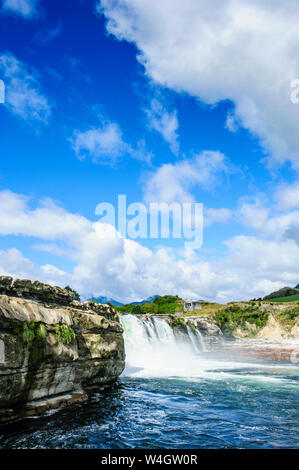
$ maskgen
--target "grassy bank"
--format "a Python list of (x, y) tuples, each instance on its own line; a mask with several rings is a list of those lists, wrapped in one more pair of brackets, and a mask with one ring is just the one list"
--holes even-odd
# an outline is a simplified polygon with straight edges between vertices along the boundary
[(299, 294), (295, 295), (285, 297), (275, 298), (274, 298), (269, 301), (273, 302), (284, 303), (295, 302), (299, 302)]

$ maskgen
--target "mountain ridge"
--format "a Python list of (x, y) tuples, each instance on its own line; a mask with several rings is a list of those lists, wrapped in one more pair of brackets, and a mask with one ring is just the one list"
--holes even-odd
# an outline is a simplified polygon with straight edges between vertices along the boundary
[(103, 296), (98, 296), (100, 297), (94, 297), (87, 299), (90, 301), (97, 302), (101, 304), (111, 304), (114, 306), (121, 306), (124, 304), (114, 299)]

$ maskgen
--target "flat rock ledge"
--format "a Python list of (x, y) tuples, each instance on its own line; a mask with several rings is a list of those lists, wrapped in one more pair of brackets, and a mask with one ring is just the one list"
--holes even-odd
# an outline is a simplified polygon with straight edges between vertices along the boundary
[(81, 303), (75, 300), (72, 292), (64, 289), (26, 280), (14, 280), (9, 277), (0, 277), (0, 423), (28, 416), (41, 414), (52, 409), (65, 406), (86, 399), (86, 391), (90, 389), (97, 390), (103, 385), (115, 382), (124, 369), (125, 359), (123, 333), (118, 314), (111, 306), (88, 301)]

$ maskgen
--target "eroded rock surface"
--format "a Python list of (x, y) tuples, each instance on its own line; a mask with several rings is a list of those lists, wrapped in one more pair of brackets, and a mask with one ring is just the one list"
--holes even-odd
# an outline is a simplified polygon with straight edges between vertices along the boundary
[(18, 280), (14, 281), (7, 277), (0, 277), (0, 422), (22, 416), (40, 413), (57, 406), (62, 406), (84, 399), (87, 388), (95, 387), (115, 381), (123, 371), (125, 364), (123, 333), (118, 314), (111, 306), (88, 302), (80, 303), (74, 300), (72, 292), (36, 282)]

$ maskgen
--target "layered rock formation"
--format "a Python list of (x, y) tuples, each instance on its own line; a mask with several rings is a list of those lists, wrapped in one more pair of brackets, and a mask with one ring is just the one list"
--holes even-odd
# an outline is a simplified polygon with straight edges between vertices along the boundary
[(220, 329), (213, 320), (207, 317), (193, 316), (195, 317), (189, 316), (191, 317), (185, 317), (184, 320), (187, 325), (193, 325), (197, 329), (198, 329), (203, 336), (205, 340), (206, 344), (211, 345), (218, 342), (223, 340), (223, 334)]
[(122, 372), (125, 365), (125, 358), (123, 336), (118, 314), (112, 307), (91, 302), (80, 303), (74, 300), (74, 293), (58, 287), (54, 287), (36, 282), (17, 280), (7, 277), (0, 277), (0, 422), (22, 416), (43, 412), (51, 408), (82, 400), (85, 396), (85, 390), (115, 381)]

